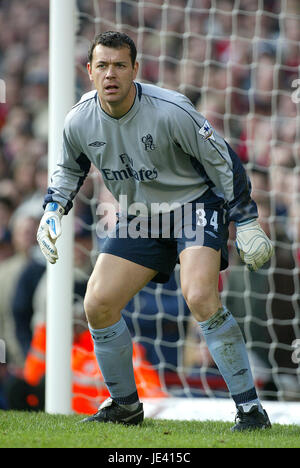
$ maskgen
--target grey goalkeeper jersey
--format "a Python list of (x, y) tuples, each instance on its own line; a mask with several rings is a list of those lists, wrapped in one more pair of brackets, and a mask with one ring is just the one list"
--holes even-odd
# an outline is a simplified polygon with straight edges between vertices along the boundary
[(222, 199), (228, 210), (230, 220), (241, 222), (258, 216), (256, 205), (250, 196), (250, 182), (239, 159), (228, 144), (217, 133), (208, 122), (194, 107), (188, 98), (179, 93), (147, 84), (136, 83), (136, 97), (131, 109), (121, 118), (115, 119), (103, 111), (96, 91), (87, 92), (67, 115), (63, 135), (63, 147), (45, 199), (45, 205), (53, 200), (60, 203), (68, 212), (72, 206), (72, 201), (79, 190), (92, 164), (101, 172), (105, 185), (118, 201), (121, 195), (127, 195), (127, 207), (136, 202), (143, 203), (150, 217), (161, 203), (159, 211), (168, 211), (174, 203), (182, 205), (195, 200), (204, 195)]

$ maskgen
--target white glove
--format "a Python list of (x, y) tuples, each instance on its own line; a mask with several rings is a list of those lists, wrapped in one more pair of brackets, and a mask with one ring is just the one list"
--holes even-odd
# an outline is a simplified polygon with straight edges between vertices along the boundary
[(237, 224), (236, 229), (236, 247), (241, 258), (246, 264), (250, 271), (255, 271), (262, 267), (271, 257), (274, 253), (274, 249), (272, 243), (263, 230), (256, 219), (245, 223)]
[(61, 220), (63, 215), (65, 211), (63, 207), (55, 202), (47, 204), (45, 212), (40, 222), (37, 234), (37, 240), (41, 249), (41, 250), (45, 257), (51, 264), (55, 264), (58, 259), (57, 249), (55, 245), (56, 240), (60, 236), (62, 231), (61, 226)]

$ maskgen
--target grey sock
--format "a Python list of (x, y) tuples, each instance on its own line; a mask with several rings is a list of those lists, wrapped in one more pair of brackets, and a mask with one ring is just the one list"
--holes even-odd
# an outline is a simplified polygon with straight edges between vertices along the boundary
[(123, 316), (120, 321), (109, 327), (102, 329), (90, 329), (91, 334), (94, 342), (94, 349), (97, 360), (106, 385), (114, 401), (121, 405), (133, 405), (139, 401), (134, 376), (132, 358), (132, 342), (130, 334)]
[(200, 327), (207, 344), (208, 348), (226, 383), (233, 399), (237, 405), (254, 401), (258, 401), (248, 357), (245, 343), (239, 327), (236, 321), (228, 309), (222, 307), (209, 319), (203, 322), (199, 322)]

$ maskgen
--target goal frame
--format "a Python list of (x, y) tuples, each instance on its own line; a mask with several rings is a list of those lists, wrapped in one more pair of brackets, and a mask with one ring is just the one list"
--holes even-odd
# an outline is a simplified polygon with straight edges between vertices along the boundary
[[(47, 264), (47, 311), (46, 326), (47, 331), (45, 412), (56, 414), (71, 414), (71, 363), (72, 329), (73, 273), (74, 227), (74, 217), (73, 210), (68, 214), (63, 220), (63, 234), (57, 243), (59, 254), (59, 261), (54, 265)], [(49, 178), (54, 171), (61, 148), (64, 122), (66, 115), (74, 104), (75, 98), (75, 51), (76, 23), (75, 19), (76, 9), (75, 0), (50, 0), (49, 77), (49, 137), (48, 168)]]

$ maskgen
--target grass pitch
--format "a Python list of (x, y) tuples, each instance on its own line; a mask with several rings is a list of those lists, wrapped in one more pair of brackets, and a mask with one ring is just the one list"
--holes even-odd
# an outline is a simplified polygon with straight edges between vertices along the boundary
[(231, 433), (230, 428), (233, 424), (217, 421), (190, 421), (158, 420), (146, 418), (143, 425), (126, 427), (118, 424), (93, 423), (89, 424), (78, 424), (83, 416), (76, 415), (66, 416), (32, 412), (0, 411), (0, 448), (115, 448), (209, 448), (300, 448), (300, 425), (284, 425), (274, 424), (271, 430), (249, 432), (245, 433)]

